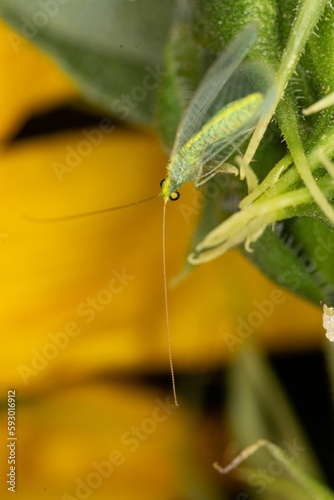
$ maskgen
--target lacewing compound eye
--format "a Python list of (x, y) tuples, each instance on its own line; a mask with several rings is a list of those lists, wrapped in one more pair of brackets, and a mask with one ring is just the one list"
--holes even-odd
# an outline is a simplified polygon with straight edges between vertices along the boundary
[(172, 201), (175, 201), (179, 199), (180, 198), (180, 194), (177, 190), (176, 192), (174, 192), (170, 195), (169, 199)]
[[(178, 191), (174, 191), (169, 195), (169, 199), (172, 201), (175, 201), (179, 199), (180, 197), (180, 193)], [(160, 187), (162, 188), (166, 180), (167, 179), (162, 179), (160, 183)]]
[(323, 327), (325, 328), (326, 332), (326, 336), (332, 343), (334, 340), (334, 309), (333, 307), (329, 307), (325, 304), (322, 304), (323, 310)]

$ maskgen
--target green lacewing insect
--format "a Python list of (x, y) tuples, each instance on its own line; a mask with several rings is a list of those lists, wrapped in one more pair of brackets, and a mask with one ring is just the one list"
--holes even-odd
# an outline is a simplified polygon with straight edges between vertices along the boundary
[[(237, 151), (240, 146), (255, 127), (266, 104), (266, 98), (261, 89), (254, 84), (253, 76), (263, 68), (253, 65), (241, 64), (258, 36), (256, 25), (250, 25), (243, 29), (219, 56), (206, 73), (192, 99), (179, 126), (173, 148), (167, 166), (167, 176), (161, 183), (161, 194), (164, 199), (163, 222), (162, 226), (163, 238), (163, 270), (166, 322), (168, 341), (168, 349), (174, 399), (177, 406), (177, 400), (171, 349), (168, 304), (165, 242), (166, 203), (169, 199), (175, 202), (179, 197), (179, 188), (188, 181), (193, 181), (197, 189), (218, 172), (237, 173), (237, 168), (225, 164), (231, 155)], [(71, 216), (48, 219), (28, 218), (42, 222), (58, 222), (125, 208), (154, 199), (159, 195), (125, 205)]]
[(203, 184), (219, 172), (232, 172), (224, 165), (227, 160), (238, 148), (255, 127), (266, 104), (265, 96), (260, 90), (254, 91), (255, 84), (252, 80), (256, 65), (240, 68), (242, 62), (255, 41), (257, 34), (257, 29), (255, 25), (250, 25), (243, 29), (214, 62), (205, 75), (193, 97), (176, 134), (176, 138), (167, 168), (167, 176), (162, 185), (162, 195), (165, 201), (179, 199), (178, 189), (188, 181), (193, 181), (196, 188)]
[(175, 405), (177, 401), (171, 352), (170, 340), (165, 246), (166, 204), (169, 199), (175, 202), (179, 197), (179, 188), (188, 181), (193, 181), (196, 188), (202, 185), (219, 172), (232, 173), (239, 172), (236, 168), (225, 163), (228, 159), (239, 147), (255, 127), (266, 106), (268, 98), (258, 88), (254, 92), (255, 84), (254, 76), (264, 68), (254, 65), (240, 66), (255, 41), (257, 36), (257, 29), (255, 25), (249, 25), (241, 31), (221, 54), (207, 71), (191, 101), (179, 126), (174, 144), (167, 167), (167, 177), (161, 183), (162, 190), (160, 194), (164, 197), (163, 224), (163, 253), (164, 287), (169, 356)]

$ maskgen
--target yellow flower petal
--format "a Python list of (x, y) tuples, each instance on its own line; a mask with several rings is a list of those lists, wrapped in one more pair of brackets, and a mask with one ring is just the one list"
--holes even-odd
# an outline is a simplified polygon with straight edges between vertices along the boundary
[[(46, 395), (41, 399), (24, 403), (17, 392), (17, 440), (14, 444), (16, 475), (16, 493), (21, 500), (57, 499), (68, 500), (90, 498), (98, 499), (114, 498), (129, 500), (141, 498), (148, 500), (182, 498), (182, 483), (180, 479), (180, 451), (184, 446), (191, 448), (190, 433), (184, 432), (189, 426), (190, 415), (183, 409), (173, 407), (169, 399), (161, 392), (140, 390), (137, 386), (132, 388), (121, 388), (108, 384), (94, 384), (68, 389), (63, 392)], [(1, 477), (6, 478), (10, 466), (2, 460), (0, 464)], [(7, 456), (5, 443), (2, 456)], [(5, 423), (4, 413), (1, 423)]]
[[(168, 370), (166, 330), (164, 310), (161, 243), (162, 201), (160, 197), (145, 204), (97, 216), (58, 223), (35, 223), (22, 218), (22, 214), (44, 217), (54, 217), (125, 204), (158, 193), (160, 179), (164, 177), (166, 158), (153, 136), (127, 131), (100, 132), (97, 128), (93, 132), (84, 131), (21, 142), (2, 155), (0, 182), (2, 213), (0, 217), (1, 253), (0, 327), (2, 333), (0, 355), (3, 385), (35, 391), (108, 370), (115, 372), (146, 370)], [(308, 347), (323, 340), (321, 311), (278, 287), (263, 276), (235, 250), (212, 263), (198, 267), (183, 281), (168, 292), (173, 356), (177, 371), (187, 371), (219, 365), (249, 339), (262, 338), (271, 348)], [(190, 185), (182, 189), (180, 201), (167, 205), (167, 271), (169, 280), (182, 269), (198, 211), (195, 207), (198, 195)], [(182, 216), (186, 205), (193, 212), (190, 222)]]
[(24, 38), (19, 35), (10, 27), (0, 20), (0, 59), (2, 68), (0, 102), (1, 111), (0, 130), (0, 143), (14, 135), (28, 118), (62, 103), (67, 102), (78, 96), (73, 83), (50, 59)]

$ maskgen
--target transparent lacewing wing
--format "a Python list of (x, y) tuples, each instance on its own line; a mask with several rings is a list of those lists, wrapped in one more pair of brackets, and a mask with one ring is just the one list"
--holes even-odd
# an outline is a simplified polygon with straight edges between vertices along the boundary
[(223, 166), (229, 157), (238, 149), (255, 127), (261, 115), (268, 104), (263, 83), (261, 89), (256, 81), (261, 71), (261, 65), (254, 63), (242, 63), (256, 39), (257, 29), (255, 25), (250, 25), (242, 30), (215, 61), (206, 73), (191, 101), (177, 132), (175, 143), (167, 167), (167, 176), (162, 185), (162, 194), (165, 200), (170, 199), (174, 200), (179, 197), (178, 190), (184, 183), (192, 180), (197, 188), (212, 177), (219, 171), (236, 173), (237, 169), (231, 170)]

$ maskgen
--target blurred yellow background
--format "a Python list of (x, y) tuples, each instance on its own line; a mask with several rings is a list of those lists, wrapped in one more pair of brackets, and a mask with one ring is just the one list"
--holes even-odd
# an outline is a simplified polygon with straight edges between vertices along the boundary
[[(119, 128), (102, 132), (77, 130), (12, 142), (15, 135), (30, 117), (79, 98), (74, 85), (47, 57), (25, 41), (16, 55), (8, 39), (9, 28), (0, 24), (0, 55), (4, 71), (1, 87), (0, 248), (1, 397), (5, 405), (8, 389), (17, 391), (17, 412), (18, 460), (17, 499), (72, 498), (172, 499), (188, 498), (185, 493), (191, 480), (210, 482), (215, 476), (211, 463), (221, 451), (220, 438), (216, 443), (217, 449), (207, 451), (202, 443), (197, 443), (195, 417), (181, 399), (177, 411), (165, 404), (171, 394), (136, 383), (136, 376), (169, 374), (163, 291), (162, 256), (162, 201), (159, 197), (145, 204), (110, 213), (59, 223), (40, 223), (27, 220), (24, 216), (57, 217), (126, 204), (158, 193), (160, 180), (164, 177), (167, 158), (153, 131)], [(212, 263), (196, 268), (179, 284), (168, 289), (173, 360), (177, 374), (207, 372), (229, 362), (243, 344), (258, 338), (269, 350), (306, 349), (321, 345), (323, 338), (320, 310), (273, 284), (235, 250)], [(182, 216), (184, 206), (193, 208), (197, 195), (190, 185), (182, 190), (180, 202), (167, 205), (167, 273), (170, 280), (182, 271), (197, 217), (195, 208), (189, 221)], [(2, 479), (9, 472), (4, 438), (0, 452), (0, 470)], [(59, 173), (69, 154), (73, 157), (73, 167)], [(6, 413), (3, 405), (1, 424), (6, 434)], [(197, 464), (202, 464), (203, 470), (198, 475)]]

